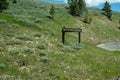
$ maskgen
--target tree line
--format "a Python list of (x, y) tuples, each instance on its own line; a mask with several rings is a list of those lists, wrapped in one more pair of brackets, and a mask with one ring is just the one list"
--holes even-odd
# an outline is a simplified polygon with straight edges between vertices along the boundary
[[(69, 8), (69, 13), (74, 16), (79, 16), (80, 17), (84, 16), (84, 22), (90, 24), (92, 23), (92, 16), (90, 15), (86, 6), (85, 0), (68, 0)], [(104, 3), (103, 9), (102, 10), (104, 15), (108, 17), (107, 18), (111, 21), (112, 21), (112, 12), (110, 3), (107, 1)], [(51, 18), (54, 19), (55, 9), (56, 8), (52, 5), (50, 10)]]
[[(68, 0), (69, 8), (69, 13), (74, 16), (84, 17), (84, 22), (87, 23), (91, 24), (92, 20), (92, 16), (90, 15), (86, 6), (85, 0)], [(110, 3), (107, 1), (104, 3), (103, 9), (102, 10), (104, 15), (111, 21), (112, 19), (112, 12)], [(8, 0), (0, 0), (0, 12), (4, 12), (2, 11), (5, 10), (9, 8), (9, 4)], [(49, 12), (51, 16), (51, 19), (54, 19), (55, 9), (56, 8), (52, 5)], [(17, 4), (17, 0), (13, 0), (12, 2), (13, 4)], [(120, 21), (119, 22), (120, 24)]]
[[(85, 16), (85, 22), (90, 23), (92, 19), (89, 15), (86, 5), (85, 0), (68, 0), (68, 2), (70, 10), (70, 14), (76, 16)], [(112, 18), (112, 12), (110, 3), (109, 3), (107, 0), (104, 4), (102, 11), (104, 11), (104, 13), (103, 14), (108, 17), (109, 20), (112, 20), (111, 16)]]

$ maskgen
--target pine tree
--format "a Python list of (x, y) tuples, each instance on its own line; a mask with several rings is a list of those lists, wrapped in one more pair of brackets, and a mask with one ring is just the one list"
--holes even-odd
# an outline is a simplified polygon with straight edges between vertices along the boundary
[(87, 11), (86, 5), (84, 0), (68, 0), (70, 7), (69, 5), (70, 10), (70, 14), (77, 16), (83, 16)]
[(66, 3), (70, 4), (71, 2), (71, 0), (67, 0), (69, 1)]
[(109, 2), (106, 1), (102, 10), (103, 10), (105, 15), (107, 16), (109, 20), (113, 20), (111, 19), (112, 15), (111, 4), (110, 6)]
[(82, 15), (82, 16), (88, 13), (85, 1), (83, 0), (79, 0), (78, 3), (80, 11), (80, 15)]
[(17, 0), (13, 0), (13, 4), (16, 4), (17, 2)]
[(77, 0), (73, 0), (73, 2), (71, 6), (71, 14), (76, 16), (77, 15), (78, 17), (80, 12)]
[(70, 13), (71, 15), (75, 15), (76, 14), (74, 1), (72, 0), (70, 1), (72, 2), (68, 4), (70, 4), (69, 9), (70, 7)]
[(8, 9), (8, 6), (9, 4), (7, 0), (0, 0), (0, 12), (2, 12), (4, 10)]
[(52, 19), (54, 19), (55, 9), (55, 8), (52, 4), (49, 14), (50, 12), (51, 18)]

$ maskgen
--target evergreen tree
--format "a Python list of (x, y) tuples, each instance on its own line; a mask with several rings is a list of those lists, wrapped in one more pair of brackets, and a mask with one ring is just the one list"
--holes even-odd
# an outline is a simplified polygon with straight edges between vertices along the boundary
[[(75, 15), (76, 11), (75, 13), (75, 8), (74, 1), (72, 0), (71, 1), (71, 3), (69, 3), (70, 13), (71, 15)], [(70, 0), (69, 0), (69, 1), (70, 1)]]
[(82, 15), (83, 16), (87, 11), (86, 5), (84, 0), (68, 0), (70, 7), (69, 5), (70, 10), (70, 14), (77, 16), (81, 16)]
[(106, 1), (102, 10), (103, 10), (105, 15), (107, 16), (109, 20), (113, 20), (111, 19), (112, 15), (111, 4), (110, 6), (109, 2)]
[(13, 3), (16, 4), (17, 2), (17, 0), (13, 0)]
[(51, 16), (52, 19), (54, 19), (55, 9), (55, 8), (52, 4), (50, 11), (49, 12)]
[(69, 1), (66, 3), (70, 4), (71, 2), (71, 0), (67, 0)]
[(8, 6), (9, 4), (7, 0), (0, 0), (0, 12), (2, 12), (4, 10), (8, 9)]
[(86, 4), (84, 0), (79, 0), (78, 4), (79, 6), (80, 11), (80, 15), (87, 15), (88, 11), (87, 12)]
[(79, 15), (80, 12), (77, 0), (72, 0), (70, 4), (70, 14), (75, 15), (73, 16)]

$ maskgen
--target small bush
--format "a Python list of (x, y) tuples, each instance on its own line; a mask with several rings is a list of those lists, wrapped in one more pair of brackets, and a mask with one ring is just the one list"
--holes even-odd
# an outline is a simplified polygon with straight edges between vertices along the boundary
[(40, 23), (42, 20), (40, 18), (36, 18), (34, 22), (36, 23)]
[(20, 50), (18, 49), (12, 49), (11, 51), (10, 49), (10, 54), (14, 55), (19, 54)]
[(7, 67), (7, 65), (3, 63), (0, 63), (0, 69), (3, 69)]
[(11, 27), (18, 28), (21, 26), (17, 24), (12, 24)]
[(42, 58), (41, 56), (41, 62), (45, 63), (49, 61), (50, 60), (47, 56), (43, 56)]
[(0, 0), (0, 12), (2, 12), (4, 10), (8, 9), (9, 3), (7, 0)]
[(0, 47), (0, 52), (3, 52), (4, 50), (4, 48)]
[(10, 40), (6, 42), (6, 45), (19, 45), (23, 43), (19, 40)]
[(39, 55), (40, 56), (46, 56), (46, 51), (44, 50), (40, 50), (38, 51)]
[(75, 50), (69, 46), (63, 46), (62, 50), (61, 48), (62, 52), (75, 52)]
[(87, 14), (86, 15), (83, 22), (90, 24), (91, 24), (93, 19), (91, 18), (93, 17)]
[(54, 35), (56, 34), (54, 30), (49, 30), (44, 33), (47, 35), (55, 36)]
[(62, 48), (64, 46), (63, 43), (57, 43), (57, 46)]
[(7, 20), (0, 19), (0, 24), (7, 24)]
[(80, 44), (76, 44), (78, 45), (73, 45), (72, 48), (76, 50), (80, 50), (81, 48)]
[(44, 49), (42, 50), (46, 49), (46, 44), (45, 43), (41, 43), (36, 47), (39, 49)]
[(35, 33), (34, 36), (37, 37), (41, 37), (41, 34), (39, 33)]
[(17, 0), (13, 0), (13, 4), (16, 4), (17, 2)]
[(29, 19), (25, 18), (21, 18), (17, 19), (17, 22), (21, 23), (29, 27), (34, 27), (35, 25), (35, 23)]
[(14, 34), (13, 33), (9, 33), (5, 35), (9, 37), (14, 37)]
[(41, 26), (40, 25), (35, 23), (36, 22), (26, 18), (20, 18), (18, 19), (14, 19), (18, 21), (17, 22), (22, 24), (28, 27), (35, 27), (40, 29), (41, 31)]
[(18, 60), (17, 63), (18, 66), (27, 66), (28, 64), (28, 60)]
[(39, 28), (37, 29), (42, 30), (42, 26), (38, 25), (40, 24), (35, 24), (34, 27)]
[(30, 36), (24, 35), (20, 35), (15, 38), (18, 39), (25, 41), (32, 41), (32, 38)]
[(32, 49), (30, 48), (24, 48), (23, 51), (24, 54), (29, 54), (33, 53)]
[(49, 30), (48, 33), (49, 34), (53, 36), (55, 35), (55, 31), (51, 30)]

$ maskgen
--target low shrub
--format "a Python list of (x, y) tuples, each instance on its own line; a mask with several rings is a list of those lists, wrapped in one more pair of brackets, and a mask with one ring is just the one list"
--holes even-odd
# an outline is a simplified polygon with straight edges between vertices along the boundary
[(59, 42), (58, 41), (57, 46), (62, 48), (64, 46), (63, 43)]
[(33, 50), (30, 48), (24, 48), (23, 51), (24, 54), (29, 54), (33, 53)]
[(81, 48), (80, 44), (75, 44), (77, 45), (73, 45), (72, 48), (76, 50), (80, 50)]
[(62, 46), (64, 47), (60, 50), (63, 52), (74, 52), (76, 51), (72, 48), (70, 47), (72, 46)]
[(14, 55), (19, 54), (20, 50), (15, 48), (16, 49), (11, 49), (9, 53), (12, 55)]
[(25, 41), (32, 41), (32, 38), (30, 36), (24, 35), (19, 35), (15, 37), (17, 38), (15, 39), (19, 39)]
[(40, 18), (36, 18), (34, 22), (37, 23), (43, 22), (42, 21)]
[(0, 52), (3, 52), (4, 50), (4, 48), (0, 47)]
[(16, 62), (18, 66), (27, 66), (28, 64), (28, 60), (20, 59), (21, 60), (17, 60)]
[(39, 43), (37, 47), (38, 49), (42, 49), (45, 50), (46, 48), (46, 44), (44, 43)]
[(0, 69), (3, 69), (7, 67), (7, 65), (3, 63), (0, 63)]
[(39, 28), (37, 29), (42, 30), (42, 26), (38, 25), (40, 24), (35, 24), (34, 27)]
[(17, 24), (12, 24), (11, 27), (15, 28), (19, 28), (21, 26)]
[(0, 24), (7, 24), (7, 20), (0, 19)]
[(22, 44), (22, 41), (18, 40), (10, 40), (6, 42), (6, 45), (18, 45)]
[(29, 19), (25, 18), (20, 18), (16, 20), (18, 21), (17, 22), (22, 24), (28, 27), (35, 27), (40, 29), (42, 28), (33, 21)]
[(41, 37), (41, 34), (40, 33), (36, 33), (32, 36), (39, 37)]
[(46, 56), (46, 51), (44, 50), (40, 50), (38, 51), (39, 55), (40, 56)]
[(50, 59), (50, 58), (46, 56), (42, 56), (44, 57), (41, 57), (41, 62), (45, 63), (49, 61)]
[(5, 35), (9, 37), (14, 37), (14, 34), (13, 33), (9, 33)]
[(93, 19), (91, 15), (86, 14), (85, 18), (84, 18), (83, 22), (90, 24), (91, 24)]
[(47, 35), (55, 36), (54, 35), (56, 34), (54, 30), (49, 30), (44, 33)]

